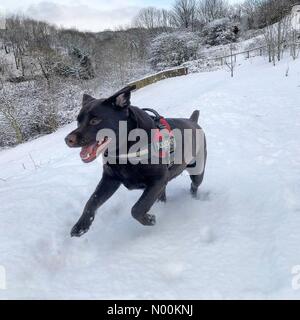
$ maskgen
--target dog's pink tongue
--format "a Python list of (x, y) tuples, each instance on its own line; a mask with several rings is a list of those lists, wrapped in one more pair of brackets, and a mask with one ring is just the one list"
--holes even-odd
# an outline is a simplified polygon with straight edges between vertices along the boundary
[(94, 151), (94, 145), (93, 145), (86, 147), (82, 147), (80, 154), (80, 157), (83, 159), (88, 160), (87, 157), (91, 157), (92, 158)]

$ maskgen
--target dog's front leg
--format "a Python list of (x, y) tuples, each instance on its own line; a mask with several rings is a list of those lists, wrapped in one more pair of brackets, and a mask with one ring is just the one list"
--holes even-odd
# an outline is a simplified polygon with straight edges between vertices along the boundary
[(101, 205), (105, 202), (116, 192), (119, 187), (121, 183), (108, 175), (104, 173), (104, 174), (100, 182), (95, 191), (90, 198), (85, 207), (82, 215), (79, 220), (72, 229), (71, 234), (72, 237), (79, 237), (88, 231), (94, 219), (96, 211)]
[(162, 193), (166, 187), (166, 183), (165, 179), (160, 179), (158, 180), (147, 187), (146, 188), (137, 203), (133, 206), (132, 211), (132, 216), (138, 221), (142, 224), (146, 226), (152, 226), (156, 224), (155, 216), (147, 213), (151, 208), (158, 198)]

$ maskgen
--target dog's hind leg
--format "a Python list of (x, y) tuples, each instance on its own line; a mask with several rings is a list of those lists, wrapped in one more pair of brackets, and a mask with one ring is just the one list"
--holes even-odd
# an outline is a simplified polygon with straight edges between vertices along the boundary
[(197, 194), (199, 186), (201, 185), (204, 177), (204, 170), (203, 173), (199, 175), (190, 175), (190, 177), (192, 181), (190, 191), (192, 196), (195, 198), (197, 197)]
[(207, 157), (207, 153), (206, 140), (204, 137), (204, 141), (203, 150), (196, 158), (194, 162), (187, 166), (187, 170), (189, 174), (192, 181), (190, 191), (193, 197), (196, 198), (197, 196), (197, 192), (200, 185), (202, 184), (204, 176)]

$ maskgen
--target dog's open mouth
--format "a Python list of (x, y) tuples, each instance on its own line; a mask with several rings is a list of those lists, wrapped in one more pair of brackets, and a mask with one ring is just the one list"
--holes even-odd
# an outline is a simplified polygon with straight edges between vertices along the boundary
[(90, 146), (82, 147), (80, 154), (81, 160), (86, 163), (88, 163), (94, 161), (99, 155), (105, 151), (111, 141), (111, 139), (107, 137), (106, 137), (100, 141), (98, 141)]

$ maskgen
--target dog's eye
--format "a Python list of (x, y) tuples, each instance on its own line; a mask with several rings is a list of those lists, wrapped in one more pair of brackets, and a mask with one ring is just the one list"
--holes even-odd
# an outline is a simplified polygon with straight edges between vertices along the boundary
[(94, 118), (90, 120), (90, 124), (93, 125), (97, 125), (102, 121), (100, 119)]

